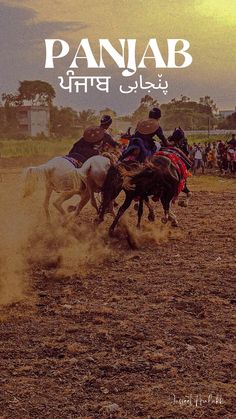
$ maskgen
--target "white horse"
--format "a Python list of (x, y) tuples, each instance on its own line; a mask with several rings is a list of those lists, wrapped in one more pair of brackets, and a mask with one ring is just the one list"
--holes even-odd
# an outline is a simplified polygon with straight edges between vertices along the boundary
[(75, 216), (77, 216), (90, 199), (91, 203), (98, 213), (97, 204), (94, 195), (95, 192), (100, 192), (106, 177), (108, 170), (112, 163), (114, 163), (113, 156), (105, 152), (104, 155), (93, 156), (84, 163), (81, 168), (76, 168), (71, 161), (63, 157), (56, 157), (50, 160), (46, 163), (36, 167), (30, 167), (26, 169), (25, 176), (24, 192), (23, 196), (24, 198), (32, 195), (36, 188), (37, 183), (40, 179), (44, 181), (46, 189), (46, 192), (44, 202), (44, 208), (47, 218), (50, 220), (49, 203), (52, 192), (54, 191), (60, 194), (59, 196), (53, 204), (62, 215), (66, 215), (66, 213), (62, 206), (62, 204), (76, 194), (80, 195), (80, 202), (76, 207)]

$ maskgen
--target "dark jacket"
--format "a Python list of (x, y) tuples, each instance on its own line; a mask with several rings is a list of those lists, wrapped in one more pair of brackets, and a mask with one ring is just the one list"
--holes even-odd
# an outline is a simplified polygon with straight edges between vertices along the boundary
[(139, 154), (137, 158), (137, 161), (141, 162), (140, 163), (145, 161), (146, 158), (151, 154), (144, 145), (142, 139), (135, 137), (131, 137), (128, 147), (124, 150), (119, 160), (122, 161), (132, 153), (135, 149), (139, 149)]
[(76, 155), (81, 155), (84, 160), (84, 161), (93, 156), (99, 154), (98, 147), (100, 145), (100, 141), (99, 143), (91, 143), (87, 142), (83, 137), (75, 143), (72, 148), (69, 152), (68, 156), (70, 156), (76, 158), (75, 154)]
[(156, 151), (156, 147), (155, 143), (154, 136), (157, 136), (160, 140), (161, 138), (162, 146), (167, 146), (167, 141), (163, 133), (163, 131), (161, 127), (158, 127), (158, 128), (154, 133), (150, 134), (141, 134), (137, 129), (135, 132), (135, 137), (141, 138), (143, 141), (144, 145), (147, 149), (153, 153)]
[(103, 137), (102, 140), (96, 143), (91, 143), (86, 141), (83, 137), (74, 144), (68, 155), (69, 156), (76, 158), (76, 154), (83, 158), (78, 159), (82, 161), (84, 161), (93, 156), (99, 154), (99, 149), (102, 145), (107, 144), (111, 145), (111, 146), (115, 147), (117, 144), (108, 133), (105, 132)]

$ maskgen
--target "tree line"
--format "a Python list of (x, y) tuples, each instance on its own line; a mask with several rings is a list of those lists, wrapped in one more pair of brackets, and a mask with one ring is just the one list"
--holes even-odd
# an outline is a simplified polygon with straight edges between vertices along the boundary
[(78, 112), (70, 107), (59, 107), (53, 105), (53, 100), (56, 96), (54, 88), (48, 83), (40, 80), (28, 81), (19, 82), (19, 87), (16, 93), (3, 93), (0, 108), (0, 137), (20, 137), (17, 116), (17, 111), (18, 107), (27, 103), (33, 106), (48, 106), (50, 113), (50, 132), (52, 136), (61, 137), (73, 137), (77, 135), (88, 126), (99, 123), (102, 114), (108, 114), (113, 117), (125, 121), (129, 124), (135, 125), (141, 119), (146, 118), (150, 109), (154, 107), (160, 107), (162, 114), (162, 125), (166, 130), (170, 130), (179, 125), (186, 130), (200, 130), (217, 128), (222, 129), (236, 129), (236, 112), (226, 118), (219, 118), (217, 106), (212, 99), (208, 96), (201, 97), (198, 102), (191, 100), (188, 96), (182, 95), (178, 98), (174, 98), (168, 103), (164, 104), (160, 104), (158, 100), (146, 94), (141, 100), (137, 108), (129, 115), (118, 117), (115, 111), (109, 108), (105, 108), (99, 112), (89, 109)]

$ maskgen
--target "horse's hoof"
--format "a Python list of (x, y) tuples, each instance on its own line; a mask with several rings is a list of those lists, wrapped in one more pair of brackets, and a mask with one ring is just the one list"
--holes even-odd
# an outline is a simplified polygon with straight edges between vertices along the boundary
[(95, 217), (94, 222), (95, 225), (98, 225), (104, 221), (105, 220), (98, 218), (100, 217)]
[(72, 205), (69, 205), (67, 209), (68, 212), (71, 213), (69, 212), (74, 212), (76, 210), (76, 206)]
[(188, 206), (187, 202), (183, 201), (179, 201), (178, 204), (180, 207), (187, 207)]
[(138, 211), (139, 205), (137, 202), (134, 206), (134, 210), (137, 211)]
[(138, 249), (138, 245), (137, 244), (132, 237), (128, 234), (127, 237), (127, 241), (129, 245), (132, 250), (136, 250)]
[(166, 224), (168, 220), (166, 219), (168, 218), (162, 217), (161, 220), (162, 223), (165, 224)]
[(111, 229), (110, 227), (109, 232), (109, 237), (114, 237), (114, 229)]
[(178, 227), (179, 226), (177, 221), (172, 221), (171, 224), (172, 227)]
[(155, 220), (155, 215), (152, 213), (151, 212), (148, 216), (148, 220), (151, 222), (154, 222)]

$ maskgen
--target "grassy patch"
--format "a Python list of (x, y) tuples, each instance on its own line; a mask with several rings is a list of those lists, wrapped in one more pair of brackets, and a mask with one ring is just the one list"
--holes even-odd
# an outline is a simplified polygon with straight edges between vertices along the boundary
[(187, 135), (188, 141), (189, 144), (198, 143), (206, 143), (211, 142), (209, 143), (220, 141), (220, 140), (224, 142), (229, 140), (231, 137), (228, 132), (226, 135), (225, 133), (214, 135), (210, 135), (208, 138), (207, 134), (196, 133), (196, 134)]
[(46, 140), (30, 139), (24, 140), (0, 140), (0, 157), (6, 158), (15, 157), (45, 156), (51, 156), (62, 155), (67, 154), (75, 140), (69, 139), (50, 139)]
[[(9, 139), (0, 139), (0, 157), (6, 158), (17, 157), (45, 156), (48, 157), (67, 154), (70, 149), (72, 145), (76, 140), (76, 138), (72, 139), (67, 139), (50, 138), (46, 139), (25, 139), (21, 140)], [(211, 142), (220, 140), (227, 141), (229, 138), (229, 134), (223, 134), (221, 135), (213, 135), (208, 138), (206, 134), (195, 134), (188, 136), (189, 144), (198, 143)]]
[(218, 192), (235, 191), (236, 189), (236, 182), (235, 178), (228, 178), (221, 176), (205, 175), (201, 175), (199, 176), (193, 176), (189, 178), (188, 183), (191, 191), (196, 191), (200, 192), (204, 191), (211, 192)]

